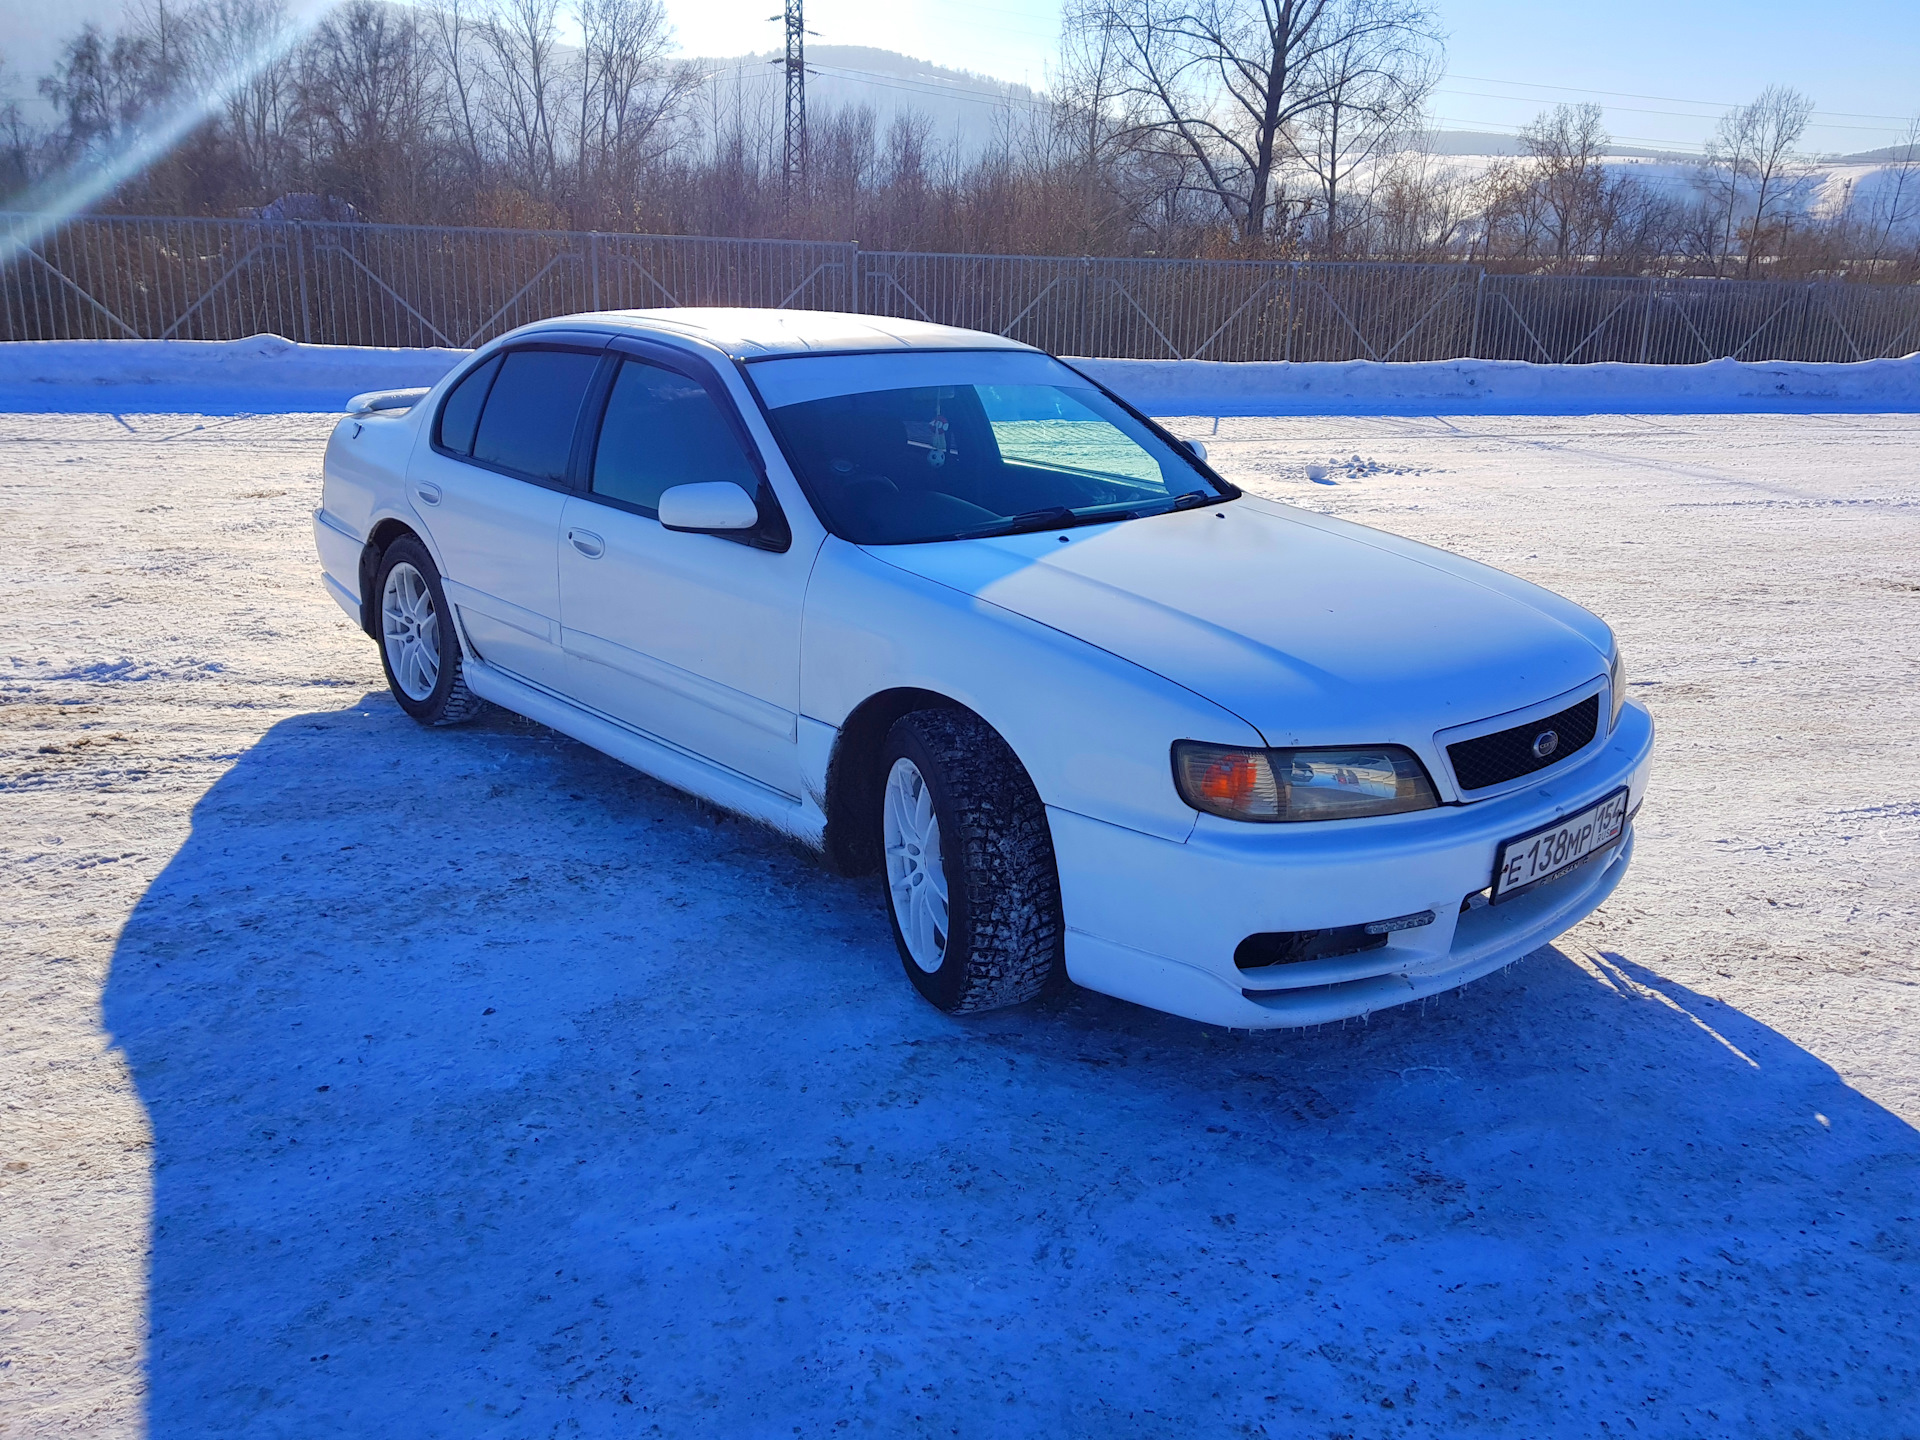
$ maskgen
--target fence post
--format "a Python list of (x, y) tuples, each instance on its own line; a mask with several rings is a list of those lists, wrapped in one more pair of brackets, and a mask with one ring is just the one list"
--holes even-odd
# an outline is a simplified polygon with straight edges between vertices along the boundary
[(859, 314), (867, 313), (863, 307), (863, 290), (860, 271), (862, 260), (861, 250), (857, 242), (847, 242), (848, 255), (845, 265), (846, 282), (849, 288), (847, 309), (852, 313)]
[(1658, 281), (1651, 276), (1646, 281), (1647, 293), (1639, 352), (1639, 363), (1646, 364), (1649, 356), (1651, 320)]
[(1073, 353), (1077, 356), (1089, 356), (1091, 347), (1088, 342), (1090, 338), (1089, 312), (1092, 292), (1092, 258), (1084, 255), (1081, 259), (1078, 303), (1076, 307), (1077, 334)]
[(601, 295), (600, 264), (599, 246), (600, 232), (590, 231), (588, 237), (588, 248), (591, 294), (591, 309), (596, 312), (602, 310)]
[(1289, 262), (1289, 271), (1286, 319), (1283, 349), (1283, 361), (1290, 363), (1293, 357), (1293, 339), (1298, 320), (1299, 277), (1301, 262), (1297, 261)]
[[(1817, 282), (1809, 281), (1803, 286), (1799, 331), (1792, 349), (1799, 353), (1811, 356), (1813, 351)], [(1854, 359), (1860, 358), (1856, 352)]]
[(1481, 326), (1483, 292), (1487, 276), (1486, 268), (1480, 267), (1476, 282), (1473, 309), (1467, 358), (1478, 358), (1478, 344)]
[(300, 339), (302, 343), (311, 343), (312, 331), (304, 235), (305, 223), (298, 221), (292, 222), (293, 236), (292, 256), (298, 284), (300, 315)]

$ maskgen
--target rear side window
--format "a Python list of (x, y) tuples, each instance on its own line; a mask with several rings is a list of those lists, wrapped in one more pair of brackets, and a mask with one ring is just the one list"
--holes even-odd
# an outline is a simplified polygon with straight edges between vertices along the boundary
[(444, 448), (461, 455), (470, 455), (482, 407), (500, 363), (500, 356), (495, 356), (469, 373), (450, 392), (440, 411), (438, 443)]
[(517, 350), (506, 354), (481, 413), (472, 450), (474, 460), (508, 469), (538, 480), (558, 483), (566, 478), (573, 436), (580, 408), (599, 362), (598, 355), (550, 350)]
[(622, 365), (611, 391), (595, 452), (591, 484), (593, 494), (633, 505), (649, 515), (655, 515), (662, 491), (680, 484), (729, 480), (754, 495), (761, 480), (718, 403), (698, 381), (655, 365), (628, 358)]

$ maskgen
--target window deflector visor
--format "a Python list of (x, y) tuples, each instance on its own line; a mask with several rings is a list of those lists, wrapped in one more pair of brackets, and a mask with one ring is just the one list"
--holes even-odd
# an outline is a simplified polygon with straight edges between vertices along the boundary
[(1028, 351), (912, 351), (833, 356), (800, 356), (750, 362), (749, 373), (766, 406), (772, 410), (828, 398), (872, 392), (949, 385), (1042, 385), (1084, 388), (1086, 380), (1050, 356)]

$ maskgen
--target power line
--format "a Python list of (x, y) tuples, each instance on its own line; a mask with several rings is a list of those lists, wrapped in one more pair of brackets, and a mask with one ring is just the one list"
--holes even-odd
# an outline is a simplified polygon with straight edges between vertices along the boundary
[[(1599, 89), (1542, 84), (1450, 73), (1448, 77), (1476, 83), (1487, 83), (1569, 94), (1585, 94), (1702, 106), (1722, 110), (1737, 108), (1734, 102), (1716, 102), (1690, 98), (1640, 94), (1633, 92), (1615, 92)], [(1877, 119), (1905, 123), (1912, 121), (1914, 116), (1894, 116), (1844, 112), (1830, 112), (1815, 110), (1815, 117), (1826, 116), (1848, 119)], [(1526, 97), (1485, 97), (1521, 99)], [(1667, 112), (1639, 112), (1658, 114)]]
[[(811, 74), (860, 81), (883, 88), (971, 103), (1045, 110), (1051, 103), (1042, 95), (1019, 95), (939, 82), (923, 81), (830, 65), (813, 64), (806, 67)], [(709, 80), (725, 75), (760, 73), (757, 64), (740, 64), (705, 73), (699, 78)]]
[(1032, 95), (1022, 96), (961, 86), (949, 86), (936, 82), (919, 82), (900, 77), (890, 77), (843, 67), (817, 66), (816, 73), (836, 73), (840, 77), (857, 79), (895, 89), (968, 101), (974, 103), (1020, 106), (1036, 109), (1048, 109), (1049, 103), (1044, 97)]
[[(1714, 117), (1622, 106), (1609, 105), (1602, 108), (1609, 112), (1640, 114), (1695, 120), (1710, 119)], [(1484, 98), (1526, 104), (1540, 103), (1528, 97), (1497, 95), (1438, 87), (1435, 93), (1451, 95), (1464, 98)], [(1815, 128), (1831, 130), (1845, 130), (1876, 134), (1888, 132), (1885, 126), (1858, 126), (1822, 124)], [(1570, 91), (1566, 93), (1582, 93), (1577, 91)], [(1675, 103), (1697, 103), (1683, 101)]]

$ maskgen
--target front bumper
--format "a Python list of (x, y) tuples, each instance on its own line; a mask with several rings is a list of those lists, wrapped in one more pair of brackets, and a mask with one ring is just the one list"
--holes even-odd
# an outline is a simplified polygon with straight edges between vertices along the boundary
[[(1450, 989), (1513, 962), (1557, 937), (1600, 905), (1623, 878), (1634, 846), (1631, 825), (1612, 851), (1505, 904), (1461, 910), (1465, 898), (1488, 887), (1499, 843), (1581, 809), (1626, 783), (1631, 811), (1642, 802), (1650, 769), (1654, 725), (1644, 708), (1629, 703), (1612, 734), (1580, 761), (1499, 799), (1374, 820), (1259, 826), (1202, 816), (1188, 842), (1174, 843), (1058, 809), (1049, 810), (1067, 925), (1066, 963), (1077, 984), (1189, 1018), (1243, 1029), (1302, 1026), (1355, 1016)], [(1433, 924), (1391, 934), (1386, 946), (1357, 954), (1242, 971), (1234, 963), (1234, 950), (1248, 934), (1341, 927), (1424, 911), (1434, 911)]]

